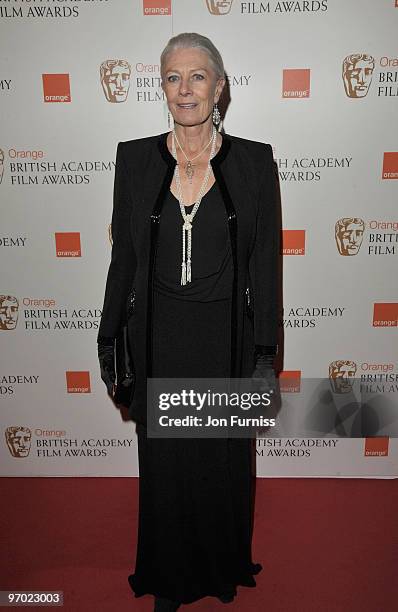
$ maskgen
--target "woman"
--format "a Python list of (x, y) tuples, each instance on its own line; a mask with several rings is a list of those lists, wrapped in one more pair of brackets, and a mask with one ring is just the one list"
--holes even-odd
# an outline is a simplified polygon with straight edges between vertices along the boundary
[(101, 375), (112, 397), (115, 391), (114, 340), (126, 318), (126, 299), (134, 312), (128, 320), (128, 333), (134, 361), (135, 388), (128, 412), (137, 425), (140, 483), (138, 544), (135, 571), (128, 579), (136, 597), (149, 593), (155, 595), (155, 610), (172, 610), (211, 594), (226, 603), (235, 597), (237, 585), (255, 586), (254, 576), (262, 567), (251, 560), (253, 445), (251, 439), (153, 438), (146, 436), (146, 382), (148, 377), (262, 377), (270, 391), (275, 387), (273, 363), (277, 348), (277, 309), (279, 232), (273, 160), (271, 146), (220, 133), (213, 127), (221, 122), (217, 105), (225, 83), (224, 66), (219, 52), (208, 38), (191, 32), (172, 37), (161, 55), (162, 85), (175, 128), (164, 134), (118, 143), (112, 221), (113, 246), (98, 340)]

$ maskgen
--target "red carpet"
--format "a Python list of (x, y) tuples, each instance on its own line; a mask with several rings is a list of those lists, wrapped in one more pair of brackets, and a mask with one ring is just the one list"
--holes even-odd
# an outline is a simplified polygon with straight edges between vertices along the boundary
[[(223, 604), (210, 597), (180, 609), (195, 612), (205, 611), (334, 612), (395, 612), (398, 608), (398, 480), (322, 479), (258, 479), (254, 544), (254, 560), (263, 564), (263, 571), (256, 577), (257, 588), (238, 587), (238, 596), (233, 603)], [(134, 598), (126, 577), (134, 568), (138, 480), (134, 478), (2, 478), (2, 530), (1, 589), (64, 590), (64, 609), (68, 612), (97, 612), (152, 611), (153, 597)]]

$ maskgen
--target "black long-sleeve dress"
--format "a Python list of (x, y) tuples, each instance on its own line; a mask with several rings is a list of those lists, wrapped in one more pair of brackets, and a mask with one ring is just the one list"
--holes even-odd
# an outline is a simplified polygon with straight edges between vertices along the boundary
[[(135, 573), (128, 579), (136, 597), (149, 593), (188, 604), (205, 596), (235, 596), (237, 585), (256, 586), (253, 576), (261, 570), (261, 565), (252, 563), (251, 553), (254, 471), (254, 445), (251, 439), (148, 438), (143, 426), (137, 425), (140, 481), (139, 482), (139, 521)], [(180, 286), (182, 251), (182, 218), (178, 201), (170, 191), (167, 196), (161, 218), (154, 279), (153, 334), (153, 377), (228, 377), (230, 364), (230, 315), (233, 269), (225, 208), (216, 182), (203, 198), (193, 221), (192, 236), (192, 283)], [(185, 208), (189, 214), (194, 206)], [(248, 362), (247, 373), (252, 366)]]

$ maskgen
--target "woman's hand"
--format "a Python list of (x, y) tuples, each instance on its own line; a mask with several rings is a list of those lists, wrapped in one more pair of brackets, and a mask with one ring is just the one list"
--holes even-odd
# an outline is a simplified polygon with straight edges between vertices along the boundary
[[(271, 350), (277, 347), (256, 346), (255, 357), (255, 365), (252, 377), (256, 392), (267, 393), (270, 400), (270, 404), (266, 409), (264, 414), (269, 418), (273, 418), (277, 420), (278, 414), (281, 408), (281, 399), (279, 381), (276, 376), (274, 365), (276, 351)], [(268, 427), (258, 429), (259, 434), (269, 431)]]
[(99, 336), (97, 340), (98, 346), (98, 356), (101, 373), (101, 378), (106, 385), (109, 396), (113, 398), (114, 394), (116, 377), (115, 366), (115, 339)]
[(260, 355), (262, 354), (256, 356), (254, 371), (252, 375), (252, 378), (259, 383), (261, 391), (273, 394), (277, 393), (277, 381), (274, 368), (274, 355)]
[(279, 394), (279, 387), (278, 380), (276, 377), (274, 365), (277, 351), (277, 346), (269, 346), (255, 345), (254, 361), (255, 363), (252, 379), (258, 384), (261, 391), (269, 393), (272, 399), (276, 399)]

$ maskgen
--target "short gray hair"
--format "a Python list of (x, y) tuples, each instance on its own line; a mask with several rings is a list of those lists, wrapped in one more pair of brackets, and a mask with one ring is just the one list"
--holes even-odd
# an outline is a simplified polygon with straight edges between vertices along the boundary
[(174, 50), (181, 48), (197, 48), (204, 52), (208, 55), (210, 61), (216, 74), (217, 78), (225, 78), (225, 73), (223, 61), (220, 53), (210, 39), (197, 33), (181, 33), (171, 38), (163, 50), (160, 58), (161, 72), (162, 73), (165, 60), (167, 55)]

